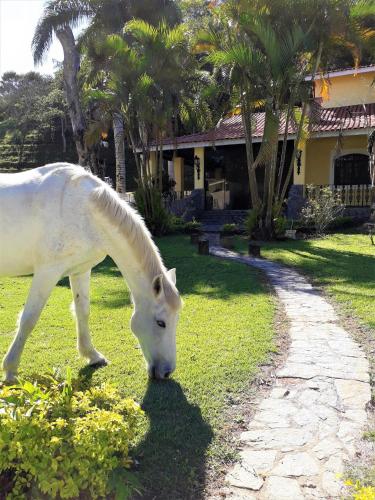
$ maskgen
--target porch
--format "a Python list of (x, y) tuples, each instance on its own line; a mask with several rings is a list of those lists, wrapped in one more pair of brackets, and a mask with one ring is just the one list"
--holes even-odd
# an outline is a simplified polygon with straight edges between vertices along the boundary
[[(371, 193), (367, 144), (369, 131), (375, 124), (375, 103), (364, 106), (346, 106), (337, 108), (321, 109), (320, 121), (313, 125), (308, 137), (303, 144), (299, 145), (287, 194), (287, 215), (291, 218), (298, 218), (300, 210), (306, 200), (307, 186), (330, 186), (338, 192), (347, 209), (347, 213), (366, 216), (371, 206)], [(188, 208), (189, 215), (209, 211), (248, 210), (251, 206), (248, 182), (245, 141), (241, 117), (236, 115), (222, 120), (215, 129), (205, 133), (188, 135), (166, 140), (163, 146), (164, 170), (171, 181), (171, 188), (168, 195), (175, 210), (181, 215)], [(256, 158), (262, 139), (264, 115), (259, 113), (253, 135), (253, 153)], [(288, 140), (286, 165), (289, 165), (295, 138), (292, 130)], [(261, 167), (257, 169), (258, 194), (262, 197), (264, 172)], [(156, 175), (156, 151), (151, 151), (150, 166)], [(280, 135), (280, 148), (283, 139)]]

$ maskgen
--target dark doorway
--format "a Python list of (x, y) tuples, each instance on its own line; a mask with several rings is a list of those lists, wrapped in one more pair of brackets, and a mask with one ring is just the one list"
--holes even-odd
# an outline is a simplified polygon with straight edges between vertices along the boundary
[[(234, 210), (248, 210), (251, 206), (246, 156), (246, 148), (244, 144), (234, 145), (218, 146), (215, 148), (205, 148), (205, 162), (206, 210), (214, 209), (219, 210), (227, 209)], [(292, 157), (293, 147), (293, 141), (288, 141), (286, 153), (285, 166), (282, 174), (283, 182), (286, 180), (289, 165)], [(264, 166), (260, 165), (257, 169), (256, 175), (258, 184), (259, 195), (262, 199), (264, 188)], [(254, 158), (259, 153), (260, 143), (253, 144)], [(280, 141), (278, 155), (280, 160), (282, 148), (282, 144)]]
[(222, 210), (224, 209), (241, 210), (248, 209), (250, 205), (245, 145), (229, 145), (227, 146), (219, 146), (215, 148), (206, 148), (205, 153), (205, 170), (206, 192), (206, 209)]

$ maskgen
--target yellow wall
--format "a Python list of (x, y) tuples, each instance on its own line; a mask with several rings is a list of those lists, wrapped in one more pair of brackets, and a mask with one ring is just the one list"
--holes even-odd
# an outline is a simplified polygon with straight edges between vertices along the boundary
[[(328, 138), (321, 138), (311, 139), (307, 141), (305, 171), (305, 184), (329, 184), (333, 182), (331, 174), (335, 151), (337, 144), (337, 138), (332, 137)], [(351, 136), (343, 137), (341, 154), (360, 153), (367, 153), (367, 137), (363, 135), (361, 136)]]
[[(335, 77), (332, 77), (328, 80), (329, 84), (329, 99), (322, 102), (322, 106), (326, 108), (350, 105), (371, 103), (375, 103), (375, 86), (371, 85), (375, 77), (375, 71), (373, 72), (354, 75), (347, 75)], [(315, 84), (316, 93), (316, 97), (321, 97), (322, 80), (317, 80)]]
[(173, 159), (174, 165), (174, 176), (176, 184), (175, 186), (175, 190), (176, 192), (180, 192), (184, 191), (184, 158), (179, 157), (175, 156)]
[(156, 179), (157, 177), (157, 162), (156, 153), (155, 151), (151, 151), (150, 153), (149, 164), (149, 168), (152, 178)]
[(204, 177), (205, 173), (204, 166), (205, 168), (204, 161), (204, 147), (199, 147), (201, 148), (195, 148), (194, 151), (194, 157), (199, 157), (200, 161), (200, 177), (198, 180), (197, 171), (194, 164), (194, 189), (204, 189)]

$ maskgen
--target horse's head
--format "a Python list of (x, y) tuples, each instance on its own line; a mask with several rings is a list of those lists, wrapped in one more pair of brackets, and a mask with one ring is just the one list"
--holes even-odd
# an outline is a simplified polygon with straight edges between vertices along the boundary
[(176, 287), (176, 277), (175, 268), (165, 273), (158, 275), (153, 279), (150, 292), (145, 298), (135, 305), (135, 309), (131, 321), (131, 328), (133, 332), (138, 339), (147, 363), (148, 372), (150, 377), (154, 378), (163, 379), (168, 378), (171, 373), (175, 370), (176, 364), (176, 330), (179, 312), (182, 302)]

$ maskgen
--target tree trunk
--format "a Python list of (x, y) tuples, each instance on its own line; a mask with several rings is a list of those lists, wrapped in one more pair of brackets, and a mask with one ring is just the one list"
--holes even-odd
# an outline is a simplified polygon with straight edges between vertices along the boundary
[(260, 203), (257, 184), (256, 175), (254, 167), (253, 145), (252, 141), (251, 120), (251, 112), (248, 108), (247, 104), (244, 99), (242, 110), (242, 118), (245, 135), (247, 165), (248, 173), (249, 187), (252, 205), (252, 209), (259, 210)]
[(61, 117), (61, 130), (62, 140), (63, 152), (65, 155), (67, 147), (66, 141), (65, 128), (65, 118), (63, 117)]
[[(303, 129), (304, 122), (307, 111), (307, 102), (304, 102), (302, 108), (302, 113), (300, 121), (298, 128), (297, 135), (294, 142), (294, 146), (291, 160), (289, 166), (287, 175), (281, 193), (280, 200), (280, 204), (284, 200), (290, 181), (292, 177), (296, 155), (296, 151), (300, 140)], [(315, 77), (319, 67), (321, 59), (323, 48), (323, 43), (324, 42), (320, 41), (315, 62), (313, 70), (311, 77), (311, 85), (314, 85)]]
[(67, 99), (69, 114), (71, 121), (73, 132), (73, 136), (76, 146), (78, 157), (78, 163), (83, 166), (89, 166), (89, 153), (85, 143), (84, 136), (86, 129), (86, 125), (84, 116), (81, 105), (77, 77), (80, 67), (80, 57), (75, 42), (74, 36), (71, 27), (67, 26), (56, 31), (56, 35), (62, 46), (64, 54), (63, 71), (64, 85)]
[(113, 114), (113, 126), (115, 147), (116, 165), (116, 189), (118, 193), (126, 193), (126, 178), (125, 155), (125, 143), (124, 124), (122, 116), (118, 113)]

